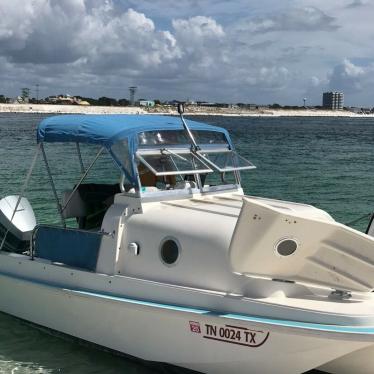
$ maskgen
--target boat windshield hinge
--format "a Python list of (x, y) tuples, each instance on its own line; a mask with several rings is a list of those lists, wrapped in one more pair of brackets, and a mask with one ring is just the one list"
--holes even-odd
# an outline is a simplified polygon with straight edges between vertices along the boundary
[(351, 299), (352, 295), (350, 291), (340, 290), (334, 290), (330, 293), (329, 297), (330, 299), (343, 300)]

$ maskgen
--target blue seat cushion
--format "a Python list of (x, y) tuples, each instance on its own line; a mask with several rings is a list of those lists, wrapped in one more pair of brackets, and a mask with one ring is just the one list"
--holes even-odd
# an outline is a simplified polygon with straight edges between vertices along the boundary
[(102, 238), (102, 234), (97, 232), (92, 232), (73, 229), (66, 229), (58, 227), (40, 225), (35, 229), (34, 236), (34, 256), (52, 261), (61, 263), (69, 266), (95, 271), (96, 267), (99, 250)]

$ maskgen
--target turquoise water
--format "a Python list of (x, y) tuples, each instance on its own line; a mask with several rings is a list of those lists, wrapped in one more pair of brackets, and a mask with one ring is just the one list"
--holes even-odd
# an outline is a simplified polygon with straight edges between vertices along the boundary
[[(228, 117), (193, 117), (222, 126), (228, 129), (239, 152), (253, 162), (259, 168), (242, 174), (244, 193), (312, 204), (329, 212), (335, 219), (344, 223), (374, 211), (374, 198), (371, 183), (374, 172), (374, 120), (367, 118), (360, 119), (340, 118), (250, 118)], [(87, 347), (83, 347), (75, 342), (60, 339), (33, 328), (9, 316), (0, 315), (0, 373), (153, 373), (155, 369)], [(0, 196), (19, 193), (35, 150), (35, 130), (37, 123), (46, 115), (24, 114), (0, 114)], [(46, 149), (58, 191), (70, 188), (78, 180), (79, 166), (74, 146), (49, 145)], [(26, 195), (32, 204), (39, 222), (58, 222), (53, 198), (46, 173), (40, 159)], [(110, 160), (105, 158), (95, 166), (94, 172), (104, 180), (118, 181), (118, 174)], [(85, 165), (93, 158), (97, 147), (83, 151)], [(360, 230), (365, 230), (368, 220), (363, 220), (354, 226)]]
[[(336, 220), (345, 223), (374, 210), (374, 191), (371, 184), (374, 176), (374, 119), (325, 118), (228, 118), (218, 118), (215, 122), (226, 127), (229, 131), (241, 154), (250, 159), (258, 168), (252, 172), (243, 173), (243, 182), (245, 193), (312, 204), (329, 212)], [(362, 221), (355, 227), (362, 230), (366, 229), (367, 221)], [(207, 118), (207, 122), (216, 120)]]

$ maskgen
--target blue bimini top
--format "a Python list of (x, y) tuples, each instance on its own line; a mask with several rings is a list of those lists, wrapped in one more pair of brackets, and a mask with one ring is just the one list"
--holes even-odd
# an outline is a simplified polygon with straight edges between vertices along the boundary
[[(138, 139), (138, 134), (146, 131), (169, 130), (184, 130), (183, 126), (179, 117), (152, 115), (62, 115), (46, 118), (40, 123), (37, 129), (37, 142), (64, 142), (87, 143), (98, 144), (109, 148), (115, 143), (122, 140), (127, 140), (131, 150), (135, 152), (137, 148)], [(191, 130), (210, 131), (223, 133), (231, 146), (229, 135), (225, 129), (199, 122), (188, 120), (188, 124)]]
[[(97, 144), (108, 149), (114, 160), (120, 164), (125, 174), (133, 184), (136, 180), (136, 172), (132, 164), (125, 167), (124, 163), (120, 162), (112, 150), (112, 146), (117, 143), (126, 142), (127, 144), (126, 150), (128, 153), (127, 158), (131, 161), (139, 146), (139, 135), (149, 132), (172, 131), (185, 132), (180, 118), (176, 117), (155, 115), (61, 115), (49, 117), (43, 120), (39, 125), (37, 129), (37, 143), (50, 142), (50, 143), (59, 142), (68, 142)], [(232, 144), (228, 133), (225, 129), (199, 122), (188, 120), (187, 122), (190, 129), (194, 132), (215, 134), (220, 138), (226, 142), (232, 150)], [(189, 144), (189, 139), (185, 138), (186, 145)]]

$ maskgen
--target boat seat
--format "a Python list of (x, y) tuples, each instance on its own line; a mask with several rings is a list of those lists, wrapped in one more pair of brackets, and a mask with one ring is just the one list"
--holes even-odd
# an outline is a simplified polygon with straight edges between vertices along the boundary
[[(76, 218), (80, 229), (95, 229), (100, 228), (104, 216), (108, 208), (113, 204), (115, 195), (121, 192), (118, 184), (98, 184), (91, 183), (87, 184), (81, 184), (74, 193), (67, 207), (64, 209), (63, 214), (64, 218)], [(62, 207), (65, 206), (73, 190), (65, 190), (62, 195)]]
[[(64, 218), (82, 218), (86, 216), (87, 214), (87, 208), (85, 203), (81, 197), (78, 191), (79, 190), (75, 191), (68, 205), (64, 210), (62, 214)], [(65, 190), (62, 194), (62, 207), (64, 208), (73, 190)]]
[(119, 184), (101, 184), (90, 183), (86, 184), (81, 184), (78, 188), (79, 195), (83, 202), (87, 214), (83, 217), (78, 217), (79, 227), (82, 229), (93, 229), (100, 228), (105, 214), (109, 207), (113, 204), (115, 195), (121, 192), (120, 189)]
[(51, 262), (79, 268), (91, 271), (95, 271), (100, 247), (103, 234), (99, 232), (95, 232), (73, 229), (44, 225), (40, 225), (35, 228), (33, 235), (33, 240), (34, 244), (33, 249), (34, 256), (43, 259), (50, 260)]

